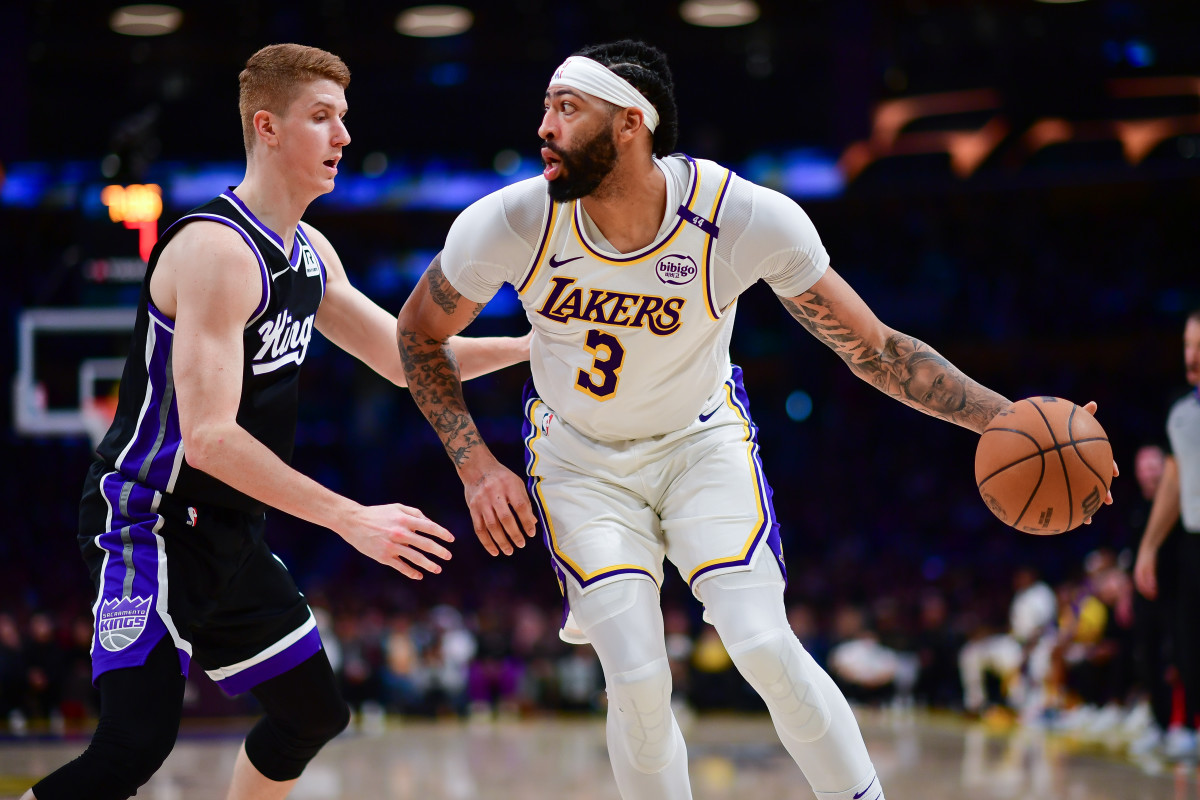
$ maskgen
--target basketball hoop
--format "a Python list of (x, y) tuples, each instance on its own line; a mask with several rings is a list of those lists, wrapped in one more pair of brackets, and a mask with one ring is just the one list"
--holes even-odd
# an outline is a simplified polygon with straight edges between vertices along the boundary
[(112, 424), (117, 406), (117, 397), (113, 395), (104, 395), (86, 399), (81, 406), (81, 416), (93, 450), (96, 449)]

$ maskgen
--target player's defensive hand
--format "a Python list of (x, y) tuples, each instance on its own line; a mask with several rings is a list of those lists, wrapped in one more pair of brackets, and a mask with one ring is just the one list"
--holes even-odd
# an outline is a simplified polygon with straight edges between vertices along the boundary
[(442, 567), (425, 554), (445, 560), (451, 559), (451, 553), (431, 536), (450, 543), (455, 537), (447, 530), (429, 519), (418, 509), (397, 503), (377, 506), (361, 506), (347, 520), (345, 525), (337, 532), (359, 551), (377, 561), (393, 568), (411, 579), (422, 580), (424, 571), (434, 574), (441, 573)]
[(1157, 584), (1156, 571), (1157, 553), (1139, 549), (1134, 568), (1134, 583), (1140, 593), (1148, 599), (1153, 600), (1157, 597)]
[(470, 510), (475, 533), (489, 554), (495, 556), (502, 552), (506, 555), (512, 555), (513, 547), (524, 548), (526, 537), (536, 536), (536, 521), (524, 483), (517, 475), (496, 461), (474, 478), (464, 478), (465, 497)]
[[(1095, 401), (1091, 401), (1081, 407), (1090, 414), (1095, 416), (1098, 405)], [(1113, 504), (1113, 497), (1110, 489), (1106, 495), (1104, 502), (1106, 504)], [(1119, 475), (1119, 469), (1114, 458), (1112, 469), (1112, 473), (1114, 478)], [(1091, 524), (1093, 518), (1089, 517), (1084, 520), (1084, 524)]]

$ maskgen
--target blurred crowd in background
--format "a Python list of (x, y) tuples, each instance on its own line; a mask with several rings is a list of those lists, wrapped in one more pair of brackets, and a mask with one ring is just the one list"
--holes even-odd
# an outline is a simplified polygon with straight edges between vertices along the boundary
[[(883, 98), (992, 85), (1004, 95), (1011, 134), (973, 176), (956, 175), (945, 151), (879, 161), (835, 197), (801, 198), (838, 270), (887, 324), (929, 343), (972, 377), (1013, 399), (1045, 394), (1096, 402), (1123, 473), (1093, 524), (1059, 536), (1033, 537), (1005, 527), (984, 508), (972, 478), (975, 435), (904, 408), (865, 385), (789, 318), (764, 285), (741, 297), (731, 353), (743, 370), (787, 555), (789, 617), (802, 642), (857, 703), (927, 708), (1118, 738), (1126, 748), (1170, 751), (1193, 724), (1173, 712), (1165, 726), (1147, 715), (1148, 682), (1172, 682), (1168, 650), (1159, 675), (1140, 669), (1129, 567), (1148, 503), (1132, 469), (1137, 448), (1162, 441), (1166, 408), (1183, 386), (1179, 339), (1185, 314), (1200, 305), (1196, 210), (1200, 200), (1200, 128), (1182, 130), (1134, 165), (1116, 139), (1059, 142), (1017, 159), (1027, 126), (1044, 115), (1089, 121), (1117, 114), (1104, 97), (1109, 77), (1195, 74), (1197, 9), (1159, 14), (1120, 0), (1047, 8), (1035, 3), (768, 2), (762, 23), (722, 34), (681, 28), (643, 3), (517, 3), (498, 34), (485, 13), (470, 37), (414, 44), (352, 16), (380, 4), (243, 4), (236, 25), (206, 5), (174, 40), (128, 45), (44, 0), (24, 11), (26, 25), (0, 26), (0, 57), (24, 104), (0, 133), (0, 147), (31, 159), (123, 157), (114, 180), (130, 181), (130, 119), (143, 121), (138, 147), (185, 160), (240, 157), (233, 77), (247, 55), (267, 40), (300, 40), (339, 51), (355, 70), (347, 176), (384, 149), (394, 160), (487, 164), (501, 146), (533, 158), (544, 78), (570, 47), (633, 33), (669, 48), (680, 87), (681, 147), (694, 156), (745, 160), (760, 148), (815, 144), (834, 154), (872, 133), (872, 104)], [(321, 633), (361, 722), (390, 714), (455, 717), (597, 711), (604, 702), (602, 675), (591, 648), (566, 646), (556, 636), (563, 605), (541, 543), (494, 561), (475, 540), (459, 482), (437, 439), (408, 396), (317, 339), (304, 366), (295, 467), (356, 501), (414, 504), (459, 536), (445, 572), (416, 584), (358, 554), (333, 534), (278, 513), (268, 518), (267, 538), (321, 617)], [(11, 736), (66, 730), (96, 714), (90, 680), (91, 586), (76, 546), (79, 493), (91, 451), (87, 438), (22, 437), (6, 426), (0, 434), (9, 474), (0, 487), (7, 528), (0, 540), (0, 726)], [(89, 220), (69, 187), (57, 187), (48, 206), (0, 208), (0, 231), (9, 261), (0, 307), (8, 321), (30, 306), (130, 305), (138, 285), (98, 285), (80, 275), (87, 258), (134, 250), (136, 235), (104, 217)], [(387, 309), (399, 310), (419, 273), (395, 265), (429, 262), (455, 215), (447, 209), (339, 208), (317, 203), (306, 218), (336, 245), (352, 281)], [(670, 573), (661, 590), (678, 702), (698, 710), (760, 708), (681, 579)], [(523, 364), (467, 383), (463, 391), (483, 434), (504, 464), (522, 471), (520, 391), (530, 372)], [(195, 718), (246, 713), (250, 699), (227, 699), (193, 666), (185, 713)], [(528, 328), (518, 313), (484, 313), (468, 335), (520, 335)], [(1134, 33), (1159, 47), (1157, 65), (1125, 57)], [(0, 331), (0, 375), (14, 373), (13, 324)], [(1198, 98), (1190, 94), (1159, 113), (1196, 117)], [(448, 85), (430, 65), (460, 66), (464, 81)], [(60, 126), (59, 105), (94, 125)], [(187, 209), (167, 207), (163, 227)], [(1104, 24), (1079, 23), (1079, 8)]]

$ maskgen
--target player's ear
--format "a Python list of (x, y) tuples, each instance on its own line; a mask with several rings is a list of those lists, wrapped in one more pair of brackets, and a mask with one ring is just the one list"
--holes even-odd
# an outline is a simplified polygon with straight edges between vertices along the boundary
[(631, 138), (645, 127), (644, 115), (640, 109), (632, 108), (623, 109), (617, 114), (616, 123), (616, 130), (617, 136), (623, 139)]
[(256, 134), (260, 140), (269, 146), (277, 143), (278, 139), (278, 135), (274, 127), (275, 120), (271, 112), (264, 110), (258, 110), (253, 117), (253, 123)]

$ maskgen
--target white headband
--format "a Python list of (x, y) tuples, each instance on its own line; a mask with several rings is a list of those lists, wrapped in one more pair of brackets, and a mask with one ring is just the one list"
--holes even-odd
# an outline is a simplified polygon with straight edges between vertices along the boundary
[(643, 112), (644, 124), (652, 134), (659, 123), (659, 115), (651, 103), (631, 84), (597, 61), (581, 56), (571, 56), (560, 65), (553, 75), (550, 84), (574, 88), (624, 108), (636, 108)]

